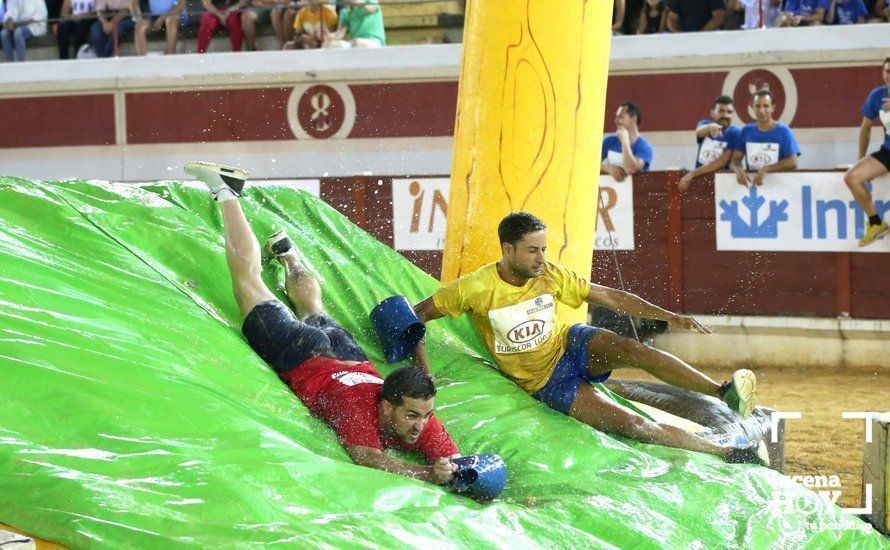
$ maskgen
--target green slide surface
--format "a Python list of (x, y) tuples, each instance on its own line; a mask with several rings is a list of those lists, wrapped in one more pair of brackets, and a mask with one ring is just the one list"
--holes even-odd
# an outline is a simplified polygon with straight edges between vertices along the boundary
[[(612, 438), (545, 408), (496, 372), (467, 320), (440, 321), (429, 326), (428, 349), (439, 386), (437, 413), (464, 454), (498, 452), (510, 470), (502, 499), (483, 506), (440, 487), (352, 464), (331, 430), (313, 416), (245, 343), (226, 265), (219, 208), (198, 185), (174, 181), (137, 185), (92, 181), (43, 182), (0, 177), (0, 522), (73, 548), (236, 548), (263, 545), (286, 547), (575, 548), (890, 548), (888, 541), (864, 523), (775, 472), (761, 467), (728, 465), (713, 457)], [(401, 293), (414, 302), (432, 293), (438, 283), (315, 197), (286, 188), (249, 187), (241, 204), (261, 241), (279, 227), (287, 230), (323, 283), (327, 310), (354, 334), (384, 375), (389, 372), (368, 321), (368, 311), (384, 297)], [(263, 262), (267, 284), (283, 298), (283, 272), (275, 262)], [(794, 505), (775, 505), (779, 493)]]

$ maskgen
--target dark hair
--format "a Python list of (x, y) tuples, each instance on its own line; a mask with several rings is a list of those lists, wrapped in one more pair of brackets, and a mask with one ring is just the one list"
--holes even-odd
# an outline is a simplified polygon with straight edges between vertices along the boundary
[(638, 126), (642, 124), (642, 112), (640, 108), (636, 103), (630, 102), (624, 102), (619, 105), (619, 107), (625, 107), (628, 115), (636, 118)]
[(775, 102), (773, 96), (769, 88), (761, 88), (754, 93), (752, 100), (752, 102), (758, 97), (768, 96), (771, 100), (771, 102)]
[(395, 370), (386, 377), (381, 390), (381, 399), (386, 400), (394, 406), (402, 405), (404, 397), (427, 400), (433, 398), (437, 391), (433, 380), (430, 375), (420, 368), (416, 367), (402, 367)]
[(728, 96), (724, 95), (720, 95), (714, 100), (712, 108), (716, 108), (718, 104), (719, 105), (731, 105), (735, 103), (732, 98)]
[(890, 56), (887, 56), (882, 64), (882, 65), (886, 64), (890, 64)]
[(501, 245), (505, 242), (514, 245), (526, 234), (546, 229), (546, 226), (542, 220), (532, 214), (525, 212), (515, 212), (508, 215), (502, 219), (498, 226), (498, 234)]

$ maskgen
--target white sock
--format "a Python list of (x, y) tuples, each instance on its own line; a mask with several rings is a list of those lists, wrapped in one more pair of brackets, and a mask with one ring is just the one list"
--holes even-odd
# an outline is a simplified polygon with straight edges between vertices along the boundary
[(230, 200), (237, 199), (238, 197), (229, 187), (224, 187), (218, 191), (215, 199), (219, 202), (224, 202)]

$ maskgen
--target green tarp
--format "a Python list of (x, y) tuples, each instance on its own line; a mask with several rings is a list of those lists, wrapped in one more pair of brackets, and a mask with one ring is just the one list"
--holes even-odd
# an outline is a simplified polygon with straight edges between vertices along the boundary
[[(440, 389), (437, 412), (464, 453), (498, 452), (509, 466), (509, 481), (501, 500), (484, 506), (429, 484), (353, 465), (330, 430), (312, 416), (244, 342), (226, 265), (218, 206), (199, 187), (173, 182), (137, 186), (93, 181), (43, 182), (0, 177), (0, 522), (75, 548), (244, 547), (261, 544), (300, 547), (375, 548), (401, 546), (447, 548), (519, 547), (746, 548), (831, 547), (888, 548), (887, 538), (768, 468), (727, 465), (713, 457), (615, 439), (546, 409), (487, 366), (486, 354), (466, 321), (439, 321), (430, 328), (428, 346)], [(436, 289), (436, 282), (323, 203), (306, 194), (283, 188), (250, 188), (243, 205), (257, 235), (265, 237), (281, 226), (290, 233), (324, 283), (326, 307), (355, 335), (376, 362), (382, 359), (366, 316), (376, 302), (395, 293), (416, 301)], [(276, 264), (264, 267), (268, 285), (281, 293), (282, 272)], [(793, 495), (796, 506), (776, 507), (777, 493)]]

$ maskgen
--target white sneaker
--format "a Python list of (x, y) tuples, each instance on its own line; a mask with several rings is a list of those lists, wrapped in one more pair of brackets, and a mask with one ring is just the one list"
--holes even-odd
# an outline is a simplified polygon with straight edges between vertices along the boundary
[(721, 389), (722, 399), (728, 406), (744, 418), (747, 418), (752, 412), (756, 404), (756, 376), (752, 371), (745, 369), (741, 369), (734, 372), (733, 376), (731, 381), (724, 384)]
[(207, 185), (210, 190), (211, 196), (214, 200), (218, 200), (219, 193), (225, 189), (230, 190), (236, 197), (240, 197), (248, 176), (247, 172), (236, 168), (213, 163), (199, 162), (192, 162), (187, 164), (183, 167), (186, 173), (198, 179)]

